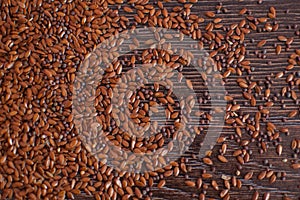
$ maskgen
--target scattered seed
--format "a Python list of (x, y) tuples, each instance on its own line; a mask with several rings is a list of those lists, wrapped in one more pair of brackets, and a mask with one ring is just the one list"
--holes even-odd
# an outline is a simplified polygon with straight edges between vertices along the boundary
[(226, 163), (228, 162), (227, 158), (222, 155), (218, 155), (218, 158), (221, 162)]
[(185, 184), (190, 187), (195, 187), (196, 185), (196, 183), (192, 181), (185, 181)]
[(211, 159), (209, 158), (203, 158), (203, 162), (208, 165), (213, 165), (213, 163)]
[(166, 182), (165, 180), (160, 180), (157, 186), (159, 188), (165, 187), (164, 186)]
[(284, 42), (288, 41), (286, 40), (288, 39), (284, 36), (278, 36), (278, 40)]
[(215, 17), (215, 13), (210, 11), (209, 11), (205, 13), (206, 16), (211, 18)]
[(295, 117), (298, 113), (298, 111), (296, 110), (294, 110), (292, 111), (288, 114), (289, 119), (290, 118), (291, 118)]
[(293, 164), (290, 166), (294, 169), (300, 169), (300, 163), (296, 163), (298, 164)]
[(261, 40), (257, 45), (257, 47), (261, 47), (265, 45), (267, 41), (268, 40)]

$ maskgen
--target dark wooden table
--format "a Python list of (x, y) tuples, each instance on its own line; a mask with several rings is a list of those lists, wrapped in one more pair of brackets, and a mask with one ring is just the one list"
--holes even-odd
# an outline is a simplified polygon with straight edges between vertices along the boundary
[[(265, 60), (257, 59), (254, 55), (249, 58), (256, 71), (252, 73), (256, 80), (264, 79), (266, 75), (270, 75), (275, 74), (287, 66), (287, 62), (288, 56), (300, 47), (300, 38), (294, 36), (294, 32), (300, 28), (290, 29), (289, 26), (293, 28), (296, 25), (300, 26), (300, 1), (279, 1), (265, 0), (259, 6), (256, 0), (223, 0), (221, 1), (200, 1), (192, 8), (192, 12), (199, 15), (203, 15), (206, 11), (214, 9), (218, 2), (222, 2), (224, 8), (228, 8), (228, 13), (224, 14), (220, 14), (217, 16), (223, 18), (223, 23), (232, 23), (240, 21), (243, 17), (237, 14), (242, 8), (246, 8), (251, 11), (253, 16), (258, 17), (265, 17), (271, 5), (275, 7), (277, 11), (277, 18), (276, 20), (279, 24), (279, 30), (274, 33), (251, 33), (249, 36), (257, 41), (264, 39), (275, 41), (278, 35), (284, 35), (288, 37), (295, 37), (292, 47), (278, 56), (273, 53)], [(243, 186), (242, 190), (230, 190), (231, 199), (251, 199), (255, 189), (259, 190), (261, 194), (267, 191), (271, 193), (271, 199), (282, 199), (283, 194), (287, 194), (291, 199), (300, 199), (300, 175), (299, 170), (291, 170), (289, 162), (285, 163), (281, 162), (285, 158), (290, 158), (293, 153), (290, 147), (292, 138), (300, 137), (299, 129), (300, 121), (298, 117), (294, 120), (283, 123), (280, 116), (286, 116), (289, 110), (298, 109), (300, 105), (296, 105), (290, 100), (286, 99), (287, 109), (282, 110), (279, 105), (273, 107), (272, 115), (270, 117), (272, 122), (279, 126), (287, 126), (290, 130), (290, 136), (283, 136), (283, 154), (280, 156), (276, 155), (276, 151), (272, 150), (263, 154), (259, 154), (257, 146), (251, 146), (254, 155), (250, 162), (245, 165), (241, 171), (242, 174), (251, 170), (256, 174), (266, 168), (262, 164), (266, 158), (272, 165), (271, 169), (278, 172), (285, 171), (287, 174), (285, 181), (279, 180), (272, 184), (267, 181), (260, 181), (256, 179), (249, 181), (243, 181)], [(154, 199), (192, 199), (191, 193), (197, 193), (197, 189), (191, 189), (183, 185), (185, 177), (179, 177), (175, 178), (171, 178), (167, 182), (167, 186), (162, 189), (153, 188)], [(232, 175), (236, 166), (236, 160), (232, 157), (230, 164), (219, 164), (214, 173), (217, 176), (224, 174)], [(237, 94), (240, 89), (235, 83), (235, 78), (231, 77), (225, 87), (230, 94)], [(209, 168), (198, 161), (193, 162), (193, 170), (189, 177), (193, 179), (197, 177), (198, 170)], [(233, 129), (224, 127), (222, 135), (228, 137), (235, 132)], [(218, 193), (212, 190), (207, 192), (207, 197), (219, 199)], [(235, 149), (237, 144), (229, 140), (228, 145), (232, 151)], [(274, 47), (267, 44), (265, 48), (269, 52), (274, 52)], [(283, 85), (287, 84), (282, 80), (275, 84), (279, 88)], [(213, 151), (217, 152), (220, 147), (216, 145)], [(247, 47), (254, 50), (257, 47)], [(241, 108), (247, 110), (247, 106)], [(269, 60), (273, 63), (268, 65)]]
[[(256, 0), (224, 0), (220, 1), (206, 0), (201, 0), (192, 7), (191, 12), (202, 17), (206, 11), (214, 11), (219, 2), (222, 2), (223, 7), (227, 9), (227, 14), (221, 13), (216, 16), (224, 19), (222, 24), (230, 24), (241, 21), (245, 16), (237, 15), (242, 8), (246, 8), (252, 12), (255, 17), (266, 17), (268, 11), (271, 5), (277, 9), (277, 15), (276, 20), (279, 24), (279, 28), (277, 32), (263, 33), (251, 33), (246, 40), (249, 41), (252, 37), (255, 41), (254, 45), (247, 47), (250, 51), (249, 59), (256, 70), (252, 74), (255, 80), (264, 80), (267, 75), (274, 76), (277, 72), (281, 71), (288, 65), (287, 61), (290, 54), (300, 47), (300, 38), (294, 34), (300, 27), (300, 0), (264, 0), (262, 4), (258, 4)], [(254, 174), (254, 178), (248, 181), (244, 180), (242, 189), (231, 188), (230, 193), (231, 199), (251, 199), (255, 190), (259, 191), (261, 200), (264, 192), (270, 192), (272, 200), (283, 199), (284, 194), (293, 199), (300, 199), (300, 170), (293, 170), (290, 166), (290, 162), (292, 158), (293, 152), (290, 147), (291, 142), (293, 138), (300, 138), (299, 127), (300, 129), (300, 120), (298, 116), (293, 119), (282, 123), (281, 118), (288, 115), (291, 110), (300, 108), (290, 98), (285, 99), (286, 109), (281, 109), (281, 104), (275, 104), (272, 108), (271, 116), (269, 120), (280, 127), (284, 126), (289, 128), (290, 135), (282, 135), (283, 154), (279, 157), (276, 153), (275, 147), (271, 145), (267, 153), (260, 154), (258, 146), (252, 145), (250, 147), (253, 152), (250, 162), (244, 165), (241, 170), (241, 176), (253, 169)], [(178, 177), (171, 177), (167, 179), (167, 184), (161, 190), (155, 187), (151, 188), (153, 195), (153, 199), (171, 199), (175, 200), (190, 199), (194, 199), (193, 194), (199, 194), (199, 190), (185, 186), (184, 182), (186, 179), (182, 174)], [(201, 170), (205, 169), (221, 180), (221, 175), (228, 175), (232, 176), (237, 168), (237, 161), (231, 154), (237, 147), (236, 141), (227, 140), (229, 150), (227, 154), (230, 162), (226, 165), (215, 161), (215, 171), (211, 172), (211, 168), (197, 159), (193, 159), (190, 156), (194, 149), (190, 149), (186, 156), (192, 159), (190, 164), (193, 168), (192, 172), (188, 173), (189, 178), (196, 179), (199, 175)], [(282, 50), (282, 52), (278, 57), (274, 52), (273, 42), (267, 43), (264, 48), (269, 52), (267, 59), (257, 59), (253, 53), (256, 47), (257, 42), (263, 39), (270, 41), (277, 41), (277, 35), (284, 35), (287, 37), (294, 37), (294, 41), (291, 47), (288, 51)], [(276, 172), (286, 172), (286, 176), (284, 181), (279, 179), (271, 185), (268, 180), (261, 181), (256, 178), (258, 173), (268, 167), (262, 163), (267, 159), (271, 165), (270, 169)], [(241, 96), (241, 90), (236, 83), (236, 77), (229, 77), (226, 88), (230, 94), (234, 94), (237, 98), (241, 97), (241, 102), (245, 101)], [(280, 89), (287, 84), (283, 78), (274, 83), (274, 91), (280, 92)], [(225, 126), (221, 135), (228, 138), (235, 132), (233, 128)], [(219, 199), (219, 192), (209, 189), (206, 196), (209, 198)], [(251, 108), (246, 106), (242, 106), (241, 110), (250, 110), (255, 113), (255, 108)], [(221, 148), (217, 143), (213, 150), (214, 155)], [(91, 199), (83, 195), (78, 197), (78, 199)], [(170, 8), (171, 2), (167, 2), (164, 6)], [(298, 66), (293, 71), (299, 71)], [(287, 157), (287, 162), (281, 161)], [(299, 88), (296, 92), (300, 95)], [(245, 134), (245, 138), (250, 137)]]

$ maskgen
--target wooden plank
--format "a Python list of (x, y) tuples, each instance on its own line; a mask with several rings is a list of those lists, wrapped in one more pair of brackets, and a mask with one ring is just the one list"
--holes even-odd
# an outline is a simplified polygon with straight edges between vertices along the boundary
[[(275, 74), (287, 66), (287, 57), (297, 49), (300, 49), (300, 38), (293, 33), (300, 28), (289, 29), (288, 26), (300, 25), (300, 1), (290, 0), (264, 0), (262, 4), (258, 5), (256, 0), (222, 0), (223, 6), (228, 9), (228, 13), (224, 14), (218, 14), (217, 17), (223, 18), (224, 25), (239, 21), (245, 17), (236, 14), (244, 7), (251, 11), (255, 17), (265, 17), (271, 5), (277, 9), (277, 16), (276, 21), (280, 24), (278, 32), (272, 33), (252, 33), (246, 37), (247, 42), (252, 38), (256, 41), (247, 47), (250, 53), (247, 59), (251, 60), (251, 65), (255, 67), (255, 71), (251, 74), (256, 81), (264, 81), (266, 76)], [(269, 119), (280, 126), (286, 125), (290, 130), (290, 136), (282, 135), (282, 143), (284, 147), (283, 154), (279, 157), (271, 147), (267, 153), (259, 154), (257, 147), (253, 145), (250, 147), (253, 152), (253, 156), (250, 162), (244, 165), (240, 171), (243, 174), (251, 169), (254, 173), (254, 179), (250, 181), (243, 181), (243, 187), (241, 190), (233, 189), (230, 190), (231, 199), (250, 199), (255, 190), (259, 190), (262, 198), (263, 192), (270, 192), (272, 200), (282, 199), (282, 194), (286, 194), (292, 199), (300, 199), (300, 177), (299, 170), (292, 170), (289, 163), (281, 162), (285, 158), (291, 159), (293, 153), (289, 146), (293, 137), (299, 137), (300, 121), (298, 117), (285, 123), (281, 121), (282, 116), (286, 116), (291, 110), (300, 108), (292, 100), (285, 98), (287, 109), (280, 110), (281, 106), (276, 104)], [(171, 199), (175, 200), (186, 199), (198, 199), (198, 196), (201, 191), (196, 189), (191, 189), (183, 184), (187, 177), (181, 174), (178, 178), (171, 177), (167, 178), (167, 183), (165, 187), (161, 189), (154, 187), (150, 189), (153, 194), (153, 199)], [(205, 165), (199, 160), (190, 161), (193, 169), (192, 172), (188, 173), (188, 178), (195, 180), (203, 169), (212, 172), (214, 176), (219, 178), (219, 183), (222, 188), (220, 176), (223, 174), (232, 175), (237, 167), (237, 161), (229, 154), (235, 149), (239, 148), (236, 142), (228, 140), (228, 158), (231, 164), (222, 164), (217, 161), (213, 170), (209, 167)], [(277, 172), (287, 172), (285, 181), (279, 180), (271, 185), (267, 180), (261, 181), (257, 180), (257, 176), (260, 171), (267, 168), (263, 163), (267, 159), (272, 165), (271, 169)], [(295, 38), (291, 48), (287, 51), (283, 50), (279, 56), (275, 54), (274, 46), (270, 45), (276, 40), (277, 35), (282, 35)], [(203, 16), (206, 11), (212, 11), (218, 3), (218, 1), (200, 1), (191, 8), (191, 13)], [(266, 49), (268, 53), (268, 58), (263, 60), (256, 58), (253, 54), (256, 49), (257, 42), (265, 38), (269, 41), (263, 49)], [(241, 90), (236, 83), (236, 77), (232, 76), (228, 78), (226, 86), (227, 91), (237, 97), (241, 97)], [(287, 85), (284, 78), (275, 82), (271, 89), (279, 92), (282, 87)], [(219, 192), (209, 189), (206, 197), (218, 199)], [(235, 131), (231, 128), (225, 128), (222, 133), (223, 136), (229, 138)], [(165, 7), (169, 10), (177, 3), (172, 2), (164, 3)], [(242, 110), (252, 112), (256, 112), (255, 108), (250, 109), (246, 106), (242, 106)], [(189, 151), (195, 154), (197, 145), (198, 139), (195, 143)], [(221, 146), (217, 145), (213, 150), (214, 155)], [(192, 153), (188, 153), (184, 156), (191, 158)], [(77, 199), (88, 199), (80, 195)], [(299, 67), (297, 67), (292, 71), (299, 71)], [(200, 27), (204, 29), (205, 23)], [(289, 9), (289, 13), (285, 12)], [(245, 101), (241, 98), (241, 102)]]

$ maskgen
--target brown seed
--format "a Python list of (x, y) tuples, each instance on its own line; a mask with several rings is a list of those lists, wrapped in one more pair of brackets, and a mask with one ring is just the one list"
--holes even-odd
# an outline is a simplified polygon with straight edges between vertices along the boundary
[(277, 178), (275, 174), (273, 174), (270, 178), (269, 182), (272, 183), (274, 183), (275, 182)]
[(258, 200), (259, 199), (259, 195), (258, 191), (255, 191), (252, 196), (252, 200)]
[(217, 18), (215, 19), (214, 20), (215, 25), (216, 24), (222, 22), (222, 18)]
[(226, 163), (228, 162), (227, 158), (222, 155), (218, 155), (218, 158), (221, 162)]
[(256, 82), (252, 82), (249, 86), (248, 88), (250, 89), (254, 89), (257, 85), (257, 83)]
[(243, 82), (239, 82), (239, 86), (242, 88), (248, 88), (249, 87), (247, 83)]
[(234, 112), (238, 110), (240, 110), (240, 105), (237, 104), (231, 107), (231, 111)]
[(278, 40), (284, 42), (288, 41), (286, 40), (288, 39), (284, 36), (278, 36)]
[(227, 189), (223, 190), (222, 190), (220, 194), (221, 199), (222, 198), (226, 196), (228, 194), (229, 190)]
[(272, 13), (268, 13), (268, 17), (272, 19), (277, 18), (275, 17), (277, 16)]
[(277, 144), (276, 151), (279, 156), (282, 154), (282, 145), (280, 143), (278, 146)]
[(239, 188), (239, 190), (242, 186), (242, 181), (241, 180), (237, 180), (237, 188)]
[(279, 29), (279, 24), (278, 23), (276, 24), (272, 27), (272, 31), (275, 32)]
[(297, 148), (298, 144), (297, 140), (295, 139), (293, 139), (291, 143), (291, 147), (293, 151), (294, 150)]
[(242, 154), (242, 150), (239, 149), (239, 150), (234, 151), (233, 156), (238, 156)]
[(197, 188), (200, 189), (202, 185), (202, 183), (203, 183), (201, 178), (198, 178), (196, 182)]
[(290, 70), (294, 68), (294, 65), (290, 64), (292, 65), (288, 65), (286, 68), (286, 70)]
[(289, 74), (287, 78), (286, 77), (286, 82), (290, 82), (294, 79), (294, 75), (293, 74)]
[(250, 100), (252, 97), (252, 95), (247, 92), (244, 92), (243, 94), (244, 98)]
[(134, 12), (133, 11), (130, 7), (126, 6), (123, 7), (123, 8), (125, 12), (130, 13)]
[(192, 181), (185, 181), (185, 184), (190, 187), (195, 187), (196, 183)]
[(166, 182), (165, 180), (160, 180), (157, 186), (159, 188), (165, 187), (164, 186)]
[(265, 97), (268, 98), (270, 96), (271, 92), (272, 91), (268, 88), (269, 89), (266, 89), (265, 93)]
[(186, 82), (187, 86), (192, 90), (193, 90), (193, 85), (191, 81), (192, 80), (187, 79)]
[(172, 175), (173, 175), (173, 170), (169, 170), (164, 173), (164, 177), (168, 177)]
[(215, 17), (215, 13), (210, 11), (207, 11), (205, 14), (206, 16), (211, 18)]
[(280, 78), (283, 77), (284, 73), (283, 72), (279, 72), (276, 74), (276, 78)]
[(281, 52), (281, 48), (282, 50), (281, 45), (277, 45), (276, 47), (276, 51), (275, 49), (277, 55), (279, 55)]
[(64, 164), (65, 162), (65, 158), (63, 154), (60, 154), (58, 158), (59, 158), (59, 160), (60, 164)]
[(174, 176), (178, 176), (180, 172), (180, 171), (178, 167), (175, 167), (174, 170)]
[(239, 14), (242, 15), (246, 13), (247, 11), (247, 9), (246, 8), (242, 8), (244, 9), (240, 10)]
[(250, 180), (251, 179), (253, 175), (253, 171), (249, 172), (244, 176), (245, 181), (246, 180)]
[(297, 164), (293, 164), (290, 166), (294, 169), (300, 169), (300, 163), (295, 163)]
[(294, 39), (293, 37), (290, 38), (286, 40), (286, 45), (291, 45), (293, 43)]
[(199, 200), (205, 200), (206, 198), (205, 199), (205, 194), (201, 193), (199, 196)]
[(257, 45), (257, 47), (261, 47), (265, 45), (267, 41), (268, 40), (261, 40)]
[(236, 132), (239, 137), (241, 137), (242, 136), (242, 132), (240, 128), (238, 127), (236, 127)]
[(231, 72), (232, 71), (228, 70), (224, 72), (223, 77), (224, 78), (226, 78), (230, 76)]
[(203, 162), (208, 165), (213, 165), (213, 161), (209, 158), (203, 158)]
[(258, 178), (260, 180), (264, 179), (266, 175), (267, 172), (265, 171), (263, 171), (259, 173)]
[(227, 150), (227, 144), (222, 144), (222, 148), (221, 149), (223, 154), (225, 154)]
[(135, 187), (135, 194), (138, 198), (142, 198), (143, 197), (142, 193), (139, 188)]
[(265, 105), (267, 107), (271, 107), (275, 104), (274, 103), (270, 101), (271, 102), (266, 102)]
[(266, 17), (260, 17), (262, 18), (258, 18), (258, 20), (260, 23), (264, 23), (267, 22), (268, 18)]
[(270, 11), (272, 14), (276, 14), (276, 9), (272, 6), (271, 8), (270, 6)]
[(220, 190), (219, 189), (217, 182), (214, 180), (212, 180), (211, 184), (216, 191)]
[(293, 100), (297, 100), (297, 95), (295, 91), (293, 90), (292, 89), (291, 94)]
[(224, 100), (228, 101), (232, 101), (234, 99), (230, 96), (226, 96), (225, 95)]
[(252, 30), (256, 31), (257, 29), (257, 27), (254, 23), (250, 22), (249, 21), (249, 25)]
[(268, 192), (264, 193), (263, 198), (263, 200), (269, 200), (270, 198), (270, 194), (271, 193)]
[(274, 173), (275, 172), (271, 170), (266, 173), (266, 178), (270, 178)]
[(294, 110), (292, 111), (288, 114), (289, 119), (290, 118), (291, 118), (295, 117), (298, 113), (298, 111), (296, 110)]
[(8, 156), (4, 155), (0, 157), (0, 164), (4, 164), (7, 158), (7, 157)]
[(202, 176), (202, 178), (207, 179), (211, 178), (213, 176), (211, 174), (207, 173), (203, 173)]

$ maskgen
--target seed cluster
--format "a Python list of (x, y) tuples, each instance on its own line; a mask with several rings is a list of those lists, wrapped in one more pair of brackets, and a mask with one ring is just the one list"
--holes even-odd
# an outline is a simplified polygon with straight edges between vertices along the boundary
[[(283, 111), (279, 117), (284, 123), (299, 117), (299, 110), (290, 109), (292, 103), (298, 105), (300, 74), (297, 70), (300, 64), (300, 50), (293, 48), (293, 42), (299, 38), (300, 32), (296, 30), (293, 37), (281, 35), (274, 37), (269, 33), (276, 33), (281, 27), (276, 20), (279, 14), (274, 7), (270, 7), (263, 17), (255, 17), (249, 9), (243, 8), (236, 15), (242, 20), (228, 25), (219, 15), (228, 13), (228, 9), (220, 3), (212, 10), (198, 15), (193, 13), (199, 0), (158, 1), (140, 0), (120, 0), (83, 1), (2, 0), (0, 4), (0, 97), (0, 199), (73, 199), (82, 193), (100, 199), (151, 199), (154, 189), (167, 187), (170, 178), (182, 177), (186, 179), (181, 185), (192, 191), (195, 198), (202, 199), (210, 197), (212, 192), (219, 195), (215, 198), (230, 199), (230, 194), (250, 189), (253, 199), (272, 199), (272, 191), (249, 185), (249, 182), (259, 183), (267, 180), (270, 185), (287, 179), (287, 172), (274, 168), (268, 159), (259, 164), (264, 166), (259, 172), (248, 169), (255, 156), (272, 152), (293, 171), (300, 170), (300, 138), (293, 138), (289, 147), (284, 146), (283, 138), (290, 135), (289, 129), (283, 124), (276, 125), (272, 120), (275, 106), (280, 105)], [(168, 49), (179, 49), (173, 52), (154, 48), (150, 49), (135, 50), (141, 45), (138, 39), (132, 38), (125, 52), (131, 52), (108, 65), (94, 95), (98, 121), (103, 127), (104, 137), (118, 147), (137, 153), (153, 152), (166, 145), (168, 150), (193, 145), (197, 147), (203, 145), (200, 141), (193, 142), (193, 135), (200, 136), (206, 133), (214, 114), (223, 111), (220, 107), (211, 108), (211, 99), (223, 99), (228, 102), (225, 111), (225, 127), (236, 131), (232, 135), (218, 137), (217, 147), (207, 153), (200, 161), (204, 166), (202, 170), (193, 168), (193, 163), (199, 161), (194, 151), (177, 160), (165, 160), (159, 156), (146, 165), (150, 172), (134, 173), (114, 169), (106, 164), (107, 157), (114, 157), (117, 153), (102, 144), (103, 138), (80, 132), (76, 127), (78, 120), (72, 113), (80, 114), (85, 110), (84, 100), (91, 95), (83, 83), (75, 81), (78, 70), (92, 66), (89, 76), (102, 70), (96, 67), (99, 60), (104, 63), (118, 55), (117, 51), (128, 39), (118, 35), (125, 30), (133, 30), (143, 26), (173, 29), (180, 31), (177, 36), (160, 31), (153, 33), (155, 40), (149, 39), (145, 43), (150, 46), (157, 42)], [(269, 72), (264, 81), (257, 79), (254, 75), (259, 67), (253, 60), (265, 60), (271, 67), (275, 62), (271, 58), (293, 50), (281, 71), (275, 74)], [(156, 83), (147, 84), (130, 93), (123, 92), (126, 86), (150, 76)], [(195, 91), (196, 95), (181, 99), (169, 87), (183, 87), (178, 83), (182, 83), (190, 90)], [(117, 36), (107, 44), (108, 53), (95, 57), (90, 53), (111, 36)], [(180, 52), (180, 42), (186, 36), (198, 42), (189, 45), (196, 52)], [(218, 94), (218, 88), (208, 92), (208, 84), (214, 85), (217, 81), (227, 88), (226, 94)], [(214, 172), (231, 163), (235, 164), (232, 174), (220, 175)], [(121, 77), (122, 73), (136, 68), (140, 64), (145, 64), (144, 69), (159, 64), (146, 72), (137, 70), (125, 77)], [(120, 168), (128, 170), (126, 161), (136, 161), (137, 157), (122, 155), (125, 159), (117, 161)], [(208, 60), (192, 60), (196, 53), (204, 49), (208, 51)], [(163, 128), (159, 129), (160, 122), (151, 122), (160, 111), (167, 121), (163, 121)], [(74, 104), (72, 97), (75, 90), (82, 95)], [(179, 40), (178, 46), (169, 46), (168, 40)], [(205, 72), (198, 74), (194, 68), (198, 64)], [(265, 36), (259, 39), (252, 38), (252, 32)], [(104, 149), (105, 154), (94, 154), (94, 150)], [(121, 107), (126, 98), (128, 113)], [(132, 135), (128, 134), (135, 127), (141, 127)], [(90, 124), (82, 124), (83, 129), (90, 130)], [(189, 132), (179, 132), (187, 124)], [(295, 152), (287, 158), (287, 148)], [(230, 90), (233, 85), (239, 88), (238, 92)], [(111, 104), (119, 104), (121, 108), (114, 108)], [(265, 47), (273, 47), (272, 53)], [(127, 84), (117, 85), (120, 80)], [(278, 84), (283, 79), (286, 85)], [(284, 199), (289, 199), (288, 194), (284, 194)], [(73, 105), (79, 110), (72, 111)], [(287, 29), (297, 29), (296, 25)], [(174, 145), (173, 140), (179, 142)]]

